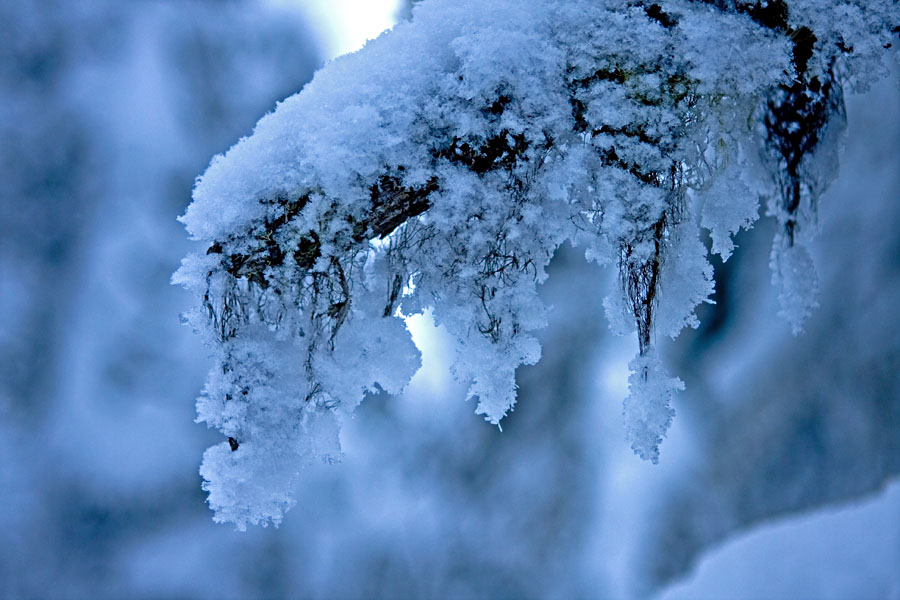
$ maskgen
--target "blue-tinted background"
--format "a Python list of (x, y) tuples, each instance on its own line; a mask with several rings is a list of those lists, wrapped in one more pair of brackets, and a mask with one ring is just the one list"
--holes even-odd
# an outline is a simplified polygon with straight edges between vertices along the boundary
[(688, 384), (658, 467), (635, 458), (622, 440), (621, 408), (634, 341), (609, 335), (600, 305), (614, 275), (587, 264), (576, 250), (561, 249), (542, 292), (554, 309), (543, 337), (544, 359), (519, 372), (519, 404), (500, 431), (482, 422), (446, 370), (440, 333), (419, 316), (412, 322), (426, 365), (403, 397), (370, 397), (344, 432), (345, 462), (311, 468), (282, 527), (239, 533), (212, 522), (196, 472), (203, 449), (221, 438), (194, 422), (193, 403), (209, 367), (206, 351), (179, 318), (190, 298), (167, 281), (191, 245), (176, 219), (189, 201), (193, 178), (282, 98), (300, 89), (322, 62), (324, 36), (285, 5), (243, 1), (14, 0), (0, 3), (0, 545), (0, 594), (4, 597), (116, 598), (253, 597), (640, 597), (664, 593), (669, 597), (900, 598), (900, 74), (848, 100), (849, 133), (840, 176), (821, 204), (822, 233), (813, 247), (822, 289), (819, 309), (800, 338), (778, 316), (767, 263), (774, 226), (764, 219), (736, 240), (740, 247), (724, 266), (716, 259), (716, 304), (701, 308), (701, 327), (666, 345), (668, 367)]

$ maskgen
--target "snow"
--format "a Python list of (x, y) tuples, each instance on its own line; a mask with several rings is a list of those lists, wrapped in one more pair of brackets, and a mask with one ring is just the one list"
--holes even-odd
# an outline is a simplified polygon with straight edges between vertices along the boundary
[[(451, 370), (477, 402), (475, 412), (497, 425), (516, 406), (516, 368), (537, 362), (542, 351), (533, 333), (546, 325), (546, 309), (536, 291), (556, 250), (566, 241), (581, 245), (599, 263), (619, 265), (620, 282), (605, 302), (612, 326), (620, 334), (637, 329), (639, 348), (625, 405), (627, 438), (640, 456), (653, 460), (672, 417), (671, 394), (682, 385), (668, 376), (654, 354), (657, 332), (672, 337), (699, 323), (694, 311), (713, 294), (712, 273), (697, 221), (712, 232), (713, 250), (725, 257), (734, 249), (729, 236), (753, 224), (760, 195), (768, 195), (770, 212), (782, 226), (772, 251), (773, 280), (781, 290), (783, 313), (798, 331), (816, 304), (815, 269), (803, 245), (815, 231), (816, 199), (830, 181), (842, 129), (842, 99), (833, 66), (841, 58), (838, 44), (818, 46), (808, 72), (793, 62), (792, 38), (777, 27), (762, 27), (747, 14), (678, 0), (663, 3), (659, 16), (639, 5), (592, 1), (430, 0), (417, 6), (412, 20), (328, 65), (299, 93), (285, 100), (198, 178), (191, 204), (181, 219), (190, 234), (209, 250), (188, 256), (173, 280), (193, 290), (199, 303), (189, 319), (213, 347), (217, 361), (198, 404), (199, 418), (238, 442), (229, 459), (224, 442), (209, 451), (202, 471), (218, 518), (239, 523), (276, 521), (290, 500), (297, 464), (315, 456), (337, 459), (329, 413), (349, 416), (367, 392), (404, 390), (421, 361), (397, 308), (409, 316), (428, 308), (456, 343)], [(883, 1), (870, 14), (843, 7), (857, 25), (834, 33), (816, 16), (824, 40), (839, 35), (844, 45), (860, 40), (859, 56), (843, 63), (859, 85), (876, 76), (881, 54), (871, 40), (886, 41), (900, 8)], [(771, 181), (754, 181), (757, 148), (765, 149)], [(792, 3), (791, 16), (811, 14), (813, 2)], [(797, 127), (811, 129), (812, 139), (794, 140)], [(324, 438), (315, 431), (318, 423), (329, 423)], [(273, 489), (274, 505), (264, 501), (266, 487)], [(777, 121), (794, 110), (797, 121)], [(246, 481), (253, 490), (235, 494)]]
[(657, 600), (732, 598), (736, 600), (753, 598), (782, 599), (814, 598), (822, 600), (865, 599), (895, 599), (900, 597), (900, 482), (895, 480), (874, 496), (843, 505), (827, 507), (811, 513), (782, 519), (759, 527), (725, 542), (705, 555), (690, 576), (666, 589), (657, 596)]

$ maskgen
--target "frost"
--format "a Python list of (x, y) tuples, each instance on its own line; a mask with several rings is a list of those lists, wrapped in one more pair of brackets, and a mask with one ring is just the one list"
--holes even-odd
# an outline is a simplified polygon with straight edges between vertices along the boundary
[(684, 389), (684, 383), (677, 378), (671, 378), (666, 374), (656, 353), (652, 351), (633, 359), (629, 365), (631, 372), (629, 379), (629, 395), (624, 402), (625, 439), (639, 457), (658, 464), (659, 454), (659, 445), (672, 422), (675, 412), (671, 407), (671, 401), (675, 393)]
[(773, 248), (771, 256), (772, 282), (778, 292), (778, 298), (781, 308), (779, 314), (789, 322), (794, 335), (798, 335), (803, 329), (804, 324), (818, 305), (818, 279), (813, 261), (807, 249), (801, 245), (795, 245), (788, 248)]
[(301, 468), (313, 460), (336, 460), (340, 458), (339, 429), (336, 417), (328, 412), (306, 412), (291, 432), (282, 431), (274, 444), (267, 442), (259, 445), (252, 442), (241, 444), (236, 452), (228, 441), (212, 447), (205, 452), (200, 472), (205, 480), (203, 487), (209, 494), (208, 503), (215, 512), (215, 521), (234, 523), (239, 530), (245, 530), (248, 524), (279, 524), (285, 512), (294, 505), (293, 489)]
[[(724, 262), (729, 258), (735, 247), (732, 238), (740, 229), (748, 229), (759, 217), (758, 191), (751, 188), (752, 182), (747, 182), (745, 150), (739, 146), (733, 149), (735, 155), (722, 157), (714, 156), (712, 162), (717, 165), (718, 171), (708, 185), (697, 191), (697, 196), (702, 204), (701, 215), (701, 225), (709, 230), (712, 241), (712, 251), (720, 255)], [(725, 165), (718, 166), (718, 161), (723, 161)]]
[[(469, 386), (476, 412), (495, 425), (515, 406), (517, 366), (535, 363), (542, 353), (533, 333), (546, 324), (546, 311), (536, 291), (557, 248), (566, 241), (581, 246), (592, 260), (619, 268), (619, 286), (604, 293), (611, 324), (618, 333), (638, 332), (639, 355), (632, 363), (631, 394), (625, 404), (627, 436), (638, 455), (653, 460), (673, 414), (669, 401), (682, 384), (666, 375), (655, 351), (657, 331), (672, 337), (699, 323), (693, 310), (713, 294), (712, 273), (698, 225), (710, 230), (714, 251), (726, 258), (734, 248), (731, 236), (757, 219), (759, 197), (766, 197), (779, 227), (772, 263), (787, 315), (796, 328), (814, 304), (814, 265), (800, 245), (814, 229), (818, 197), (830, 181), (843, 123), (842, 72), (859, 86), (875, 75), (900, 14), (895, 2), (847, 3), (819, 12), (819, 2), (720, 3), (673, 0), (651, 5), (591, 0), (427, 0), (417, 6), (413, 20), (324, 68), (302, 92), (285, 100), (199, 178), (183, 223), (206, 252), (188, 257), (174, 279), (196, 294), (199, 306), (187, 318), (212, 346), (217, 362), (198, 405), (199, 418), (232, 439), (208, 451), (202, 470), (217, 518), (239, 524), (277, 522), (290, 503), (300, 463), (317, 457), (339, 458), (335, 424), (372, 391), (400, 392), (421, 363), (400, 316), (428, 309), (457, 343), (452, 372)], [(836, 26), (820, 14), (846, 19)]]

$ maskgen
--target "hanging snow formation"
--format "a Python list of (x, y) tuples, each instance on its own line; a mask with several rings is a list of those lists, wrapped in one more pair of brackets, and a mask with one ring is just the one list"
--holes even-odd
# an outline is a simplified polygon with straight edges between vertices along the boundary
[(402, 317), (428, 308), (458, 343), (452, 371), (466, 382), (483, 418), (497, 425), (516, 402), (515, 369), (539, 360), (540, 348), (532, 333), (547, 320), (536, 290), (555, 251), (565, 241), (583, 248), (590, 259), (619, 267), (620, 281), (604, 301), (613, 330), (639, 336), (625, 409), (626, 437), (637, 454), (653, 461), (672, 418), (671, 396), (684, 385), (665, 372), (654, 349), (656, 333), (676, 337), (684, 326), (697, 326), (694, 308), (713, 294), (711, 269), (699, 227), (709, 230), (715, 252), (727, 259), (733, 234), (756, 221), (761, 198), (780, 225), (770, 259), (784, 314), (797, 331), (816, 303), (813, 264), (804, 246), (816, 229), (816, 200), (832, 178), (843, 125), (843, 88), (857, 89), (885, 73), (886, 49), (899, 42), (900, 9), (893, 0), (828, 2), (814, 0), (621, 2), (617, 0), (430, 0), (418, 6), (413, 20), (324, 68), (302, 92), (284, 101), (200, 177), (183, 223), (208, 250), (188, 257), (173, 279), (195, 293), (199, 303), (188, 319), (213, 347), (217, 361), (198, 404), (199, 419), (220, 429), (229, 440), (207, 450), (201, 470), (217, 520), (245, 524), (279, 522), (291, 502), (299, 468), (308, 459), (339, 459), (339, 423), (371, 390), (401, 391), (421, 362)]

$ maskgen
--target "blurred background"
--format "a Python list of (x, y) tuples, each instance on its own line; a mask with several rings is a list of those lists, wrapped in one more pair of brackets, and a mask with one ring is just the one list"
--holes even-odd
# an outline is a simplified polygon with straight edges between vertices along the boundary
[(578, 251), (561, 249), (542, 292), (554, 311), (542, 336), (544, 359), (519, 371), (520, 401), (501, 432), (480, 420), (447, 370), (442, 334), (423, 315), (410, 320), (426, 364), (402, 397), (370, 396), (343, 433), (345, 462), (311, 468), (282, 527), (238, 532), (212, 521), (197, 474), (202, 451), (221, 438), (195, 422), (193, 403), (210, 365), (206, 351), (179, 318), (191, 299), (167, 281), (191, 246), (176, 218), (187, 207), (194, 178), (281, 99), (297, 91), (328, 58), (351, 51), (410, 13), (410, 5), (387, 0), (89, 0), (13, 0), (0, 3), (0, 494), (0, 596), (12, 598), (348, 598), (401, 597), (723, 598), (900, 598), (900, 70), (863, 95), (848, 95), (848, 132), (840, 176), (822, 201), (821, 234), (813, 247), (823, 295), (805, 334), (794, 338), (778, 312), (767, 265), (774, 225), (764, 220), (737, 238), (738, 249), (725, 265), (716, 260), (716, 304), (702, 307), (700, 327), (665, 345), (668, 367), (688, 385), (674, 405), (678, 413), (657, 467), (636, 458), (624, 442), (620, 411), (635, 341), (609, 335), (600, 303), (613, 275), (586, 263)]

